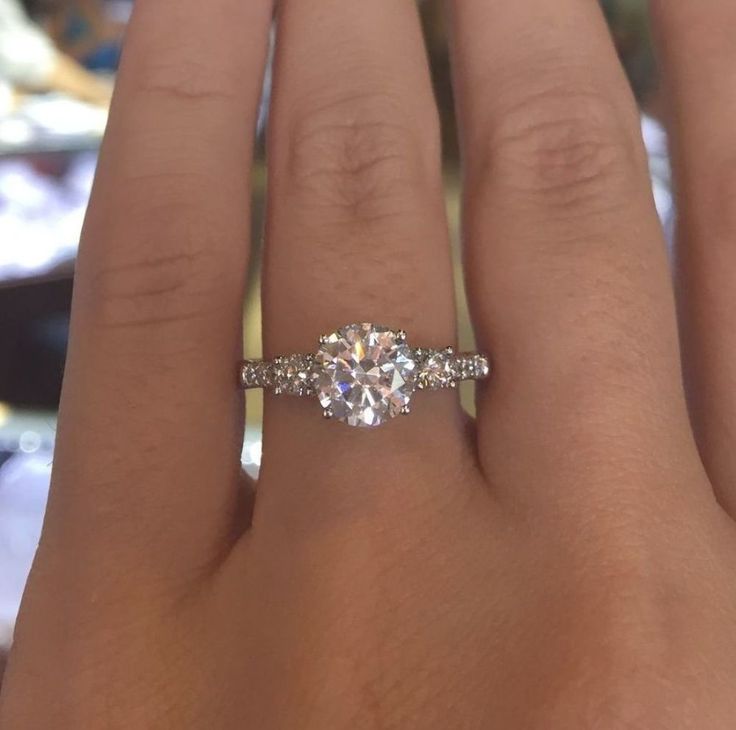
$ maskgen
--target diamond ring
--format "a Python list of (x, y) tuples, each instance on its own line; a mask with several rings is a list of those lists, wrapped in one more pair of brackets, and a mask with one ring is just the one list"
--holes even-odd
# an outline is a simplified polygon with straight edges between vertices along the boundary
[(321, 404), (324, 416), (356, 427), (374, 427), (382, 425), (399, 414), (409, 414), (411, 398), (417, 390), (437, 390), (456, 387), (458, 382), (465, 380), (482, 380), (490, 374), (488, 357), (477, 353), (456, 353), (450, 346), (442, 350), (410, 347), (405, 331), (368, 323), (348, 325), (320, 338), (316, 354), (295, 354), (267, 360), (245, 360), (240, 367), (240, 385), (245, 389), (264, 388), (278, 395), (316, 396)]

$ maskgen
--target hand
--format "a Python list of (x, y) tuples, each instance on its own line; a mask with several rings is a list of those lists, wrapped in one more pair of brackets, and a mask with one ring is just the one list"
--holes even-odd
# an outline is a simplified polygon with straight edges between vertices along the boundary
[[(371, 432), (322, 421), (312, 400), (267, 398), (263, 471), (253, 512), (239, 473), (242, 402), (234, 383), (247, 255), (250, 148), (272, 12), (269, 1), (138, 0), (79, 258), (70, 350), (47, 523), (22, 610), (0, 710), (3, 730), (188, 729), (326, 730), (369, 729), (728, 730), (736, 713), (736, 499), (736, 312), (733, 196), (736, 116), (734, 5), (730, 0), (655, 1), (674, 113), (682, 224), (679, 262), (682, 340), (695, 438), (683, 394), (673, 293), (662, 235), (653, 207), (635, 106), (594, 0), (457, 0), (451, 8), (455, 66), (466, 174), (465, 256), (470, 302), (480, 348), (493, 354), (495, 375), (479, 392), (477, 425), (469, 428), (452, 391), (422, 395), (411, 416)], [(269, 151), (270, 186), (264, 278), (265, 353), (310, 351), (317, 334), (365, 318), (406, 328), (416, 343), (441, 346), (455, 338), (452, 274), (444, 212), (437, 123), (414, 3), (407, 0), (286, 0), (281, 3)]]

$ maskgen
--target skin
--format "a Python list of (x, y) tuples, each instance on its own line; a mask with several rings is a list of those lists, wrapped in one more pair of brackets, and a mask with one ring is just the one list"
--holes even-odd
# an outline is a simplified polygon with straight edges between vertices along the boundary
[[(677, 271), (681, 347), (671, 275), (651, 196), (635, 106), (594, 0), (457, 0), (449, 4), (466, 175), (465, 252), (470, 304), (480, 348), (492, 353), (496, 374), (478, 393), (478, 423), (469, 428), (451, 391), (418, 397), (413, 416), (368, 433), (321, 420), (312, 400), (267, 398), (264, 464), (255, 504), (238, 473), (243, 401), (234, 384), (246, 267), (251, 140), (272, 9), (266, 0), (137, 0), (79, 260), (71, 340), (48, 517), (17, 629), (0, 705), (2, 730), (95, 729), (362, 729), (728, 730), (736, 713), (736, 330), (736, 216), (736, 85), (735, 4), (730, 0), (653, 0), (669, 95), (682, 220)], [(416, 343), (441, 346), (455, 338), (452, 283), (440, 172), (437, 121), (414, 3), (407, 0), (285, 0), (279, 4), (264, 278), (265, 354), (310, 350), (318, 333), (365, 318), (407, 329)]]

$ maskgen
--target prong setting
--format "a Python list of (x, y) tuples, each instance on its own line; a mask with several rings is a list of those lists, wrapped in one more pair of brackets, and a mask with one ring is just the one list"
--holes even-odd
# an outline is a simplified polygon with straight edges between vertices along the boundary
[(401, 329), (395, 332), (395, 336), (396, 342), (400, 344), (404, 344), (407, 340), (407, 335), (408, 337), (406, 330)]
[(328, 420), (333, 418), (334, 417), (334, 413), (332, 409), (328, 407), (323, 410), (323, 417)]
[(411, 406), (408, 404), (402, 407), (400, 411), (401, 415), (407, 416), (406, 415), (411, 415)]

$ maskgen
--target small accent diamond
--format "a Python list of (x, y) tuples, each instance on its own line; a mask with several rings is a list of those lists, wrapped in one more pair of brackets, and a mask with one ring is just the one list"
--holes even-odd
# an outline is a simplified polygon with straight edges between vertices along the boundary
[(275, 385), (281, 393), (300, 396), (310, 395), (314, 392), (314, 383), (313, 368), (314, 360), (313, 356), (298, 354), (276, 358), (274, 365), (274, 379)]

